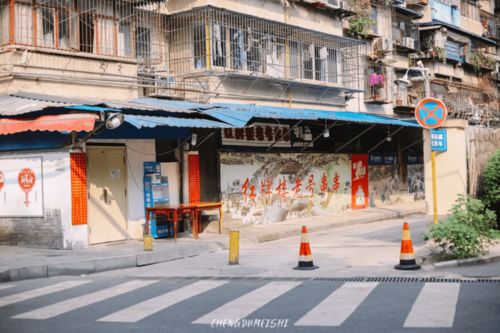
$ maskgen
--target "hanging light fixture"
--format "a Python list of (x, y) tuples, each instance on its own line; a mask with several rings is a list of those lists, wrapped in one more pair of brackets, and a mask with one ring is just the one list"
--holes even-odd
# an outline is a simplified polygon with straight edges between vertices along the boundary
[(392, 137), (390, 132), (390, 128), (388, 127), (387, 131), (387, 135), (386, 140), (387, 142), (391, 142), (392, 141)]
[(323, 136), (324, 138), (328, 138), (330, 137), (330, 133), (328, 128), (327, 125), (327, 120), (325, 120), (325, 127), (323, 131)]

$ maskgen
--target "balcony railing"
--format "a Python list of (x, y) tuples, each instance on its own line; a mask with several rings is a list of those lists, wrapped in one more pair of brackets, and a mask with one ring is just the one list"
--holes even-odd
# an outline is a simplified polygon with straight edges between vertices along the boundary
[(157, 63), (165, 61), (166, 40), (163, 38), (165, 30), (164, 21), (160, 15), (160, 1), (100, 0), (38, 0), (34, 1), (22, 0), (14, 0), (11, 7), (11, 1), (0, 0), (0, 46), (13, 45), (48, 51), (94, 56), (129, 60), (150, 63)]
[(345, 89), (359, 89), (362, 70), (360, 66), (365, 49), (363, 42), (342, 37), (322, 33), (234, 12), (207, 7), (170, 16), (168, 20), (169, 56), (169, 69), (172, 76), (179, 78), (198, 76), (233, 75), (255, 77), (262, 79), (301, 82), (314, 85), (323, 85)]

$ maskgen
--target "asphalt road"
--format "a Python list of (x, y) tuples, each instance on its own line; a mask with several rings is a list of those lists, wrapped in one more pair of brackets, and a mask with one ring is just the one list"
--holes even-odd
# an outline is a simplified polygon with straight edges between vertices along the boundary
[(359, 281), (334, 279), (326, 280), (296, 279), (184, 279), (105, 277), (90, 276), (86, 277), (64, 277), (23, 281), (0, 285), (0, 333), (87, 332), (105, 333), (146, 332), (266, 332), (275, 330), (286, 332), (500, 332), (500, 282), (467, 282), (458, 280), (440, 281), (421, 280), (410, 282), (383, 281), (377, 278)]

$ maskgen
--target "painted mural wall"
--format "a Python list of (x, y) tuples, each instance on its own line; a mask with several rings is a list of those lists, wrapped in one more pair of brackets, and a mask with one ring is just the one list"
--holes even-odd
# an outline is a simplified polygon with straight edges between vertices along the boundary
[(343, 211), (351, 208), (352, 196), (351, 184), (352, 172), (351, 155), (280, 153), (248, 153), (220, 152), (220, 173), (223, 208), (226, 216), (225, 223), (229, 220), (246, 224), (263, 224), (310, 216), (324, 215)]

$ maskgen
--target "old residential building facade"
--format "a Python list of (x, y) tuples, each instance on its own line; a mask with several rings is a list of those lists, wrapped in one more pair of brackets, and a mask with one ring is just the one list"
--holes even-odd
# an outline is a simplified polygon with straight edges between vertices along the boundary
[[(4, 0), (0, 2), (0, 117), (9, 121), (55, 117), (69, 113), (96, 124), (94, 128), (70, 127), (69, 121), (47, 130), (47, 124), (36, 123), (39, 132), (6, 129), (0, 141), (1, 159), (38, 164), (44, 187), (36, 189), (40, 205), (26, 216), (21, 211), (34, 200), (19, 201), (10, 213), (0, 214), (0, 242), (58, 248), (84, 248), (90, 244), (141, 237), (144, 232), (144, 162), (158, 161), (169, 180), (171, 202), (195, 200), (224, 201), (225, 224), (254, 223), (340, 211), (425, 197), (423, 132), (410, 122), (415, 104), (426, 95), (440, 98), (448, 104), (451, 118), (466, 120), (470, 125), (493, 126), (499, 123), (498, 1), (447, 1), (425, 0), (397, 1), (303, 0), (236, 1), (222, 0), (153, 1), (89, 0)], [(359, 162), (367, 168), (366, 183), (355, 188), (351, 168)], [(107, 117), (118, 112), (125, 114), (125, 123), (117, 129), (105, 131)], [(465, 192), (463, 183), (451, 192)], [(467, 171), (460, 161), (458, 175)], [(461, 154), (463, 147), (446, 155)]]

